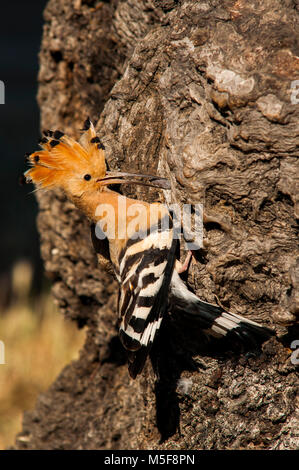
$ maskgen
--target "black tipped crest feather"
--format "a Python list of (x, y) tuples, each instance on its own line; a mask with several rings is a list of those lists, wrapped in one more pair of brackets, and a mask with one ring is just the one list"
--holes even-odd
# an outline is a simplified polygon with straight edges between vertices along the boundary
[(61, 143), (60, 142), (59, 140), (53, 140), (51, 141), (50, 142), (50, 146), (53, 148)]
[(56, 130), (53, 135), (54, 139), (58, 140), (62, 138), (61, 137), (65, 136), (64, 135), (64, 133), (58, 130)]
[(90, 143), (99, 143), (100, 141), (99, 137), (95, 136), (97, 137), (93, 137), (90, 141)]
[(88, 116), (87, 118), (84, 122), (83, 129), (81, 130), (85, 131), (88, 131), (90, 129), (91, 123), (90, 119)]

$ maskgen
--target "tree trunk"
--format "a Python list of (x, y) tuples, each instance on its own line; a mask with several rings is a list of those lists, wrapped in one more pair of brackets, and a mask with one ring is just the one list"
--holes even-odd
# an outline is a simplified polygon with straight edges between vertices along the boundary
[[(40, 57), (39, 96), (42, 129), (60, 129), (76, 137), (87, 115), (97, 123), (98, 134), (104, 143), (110, 168), (167, 176), (171, 180), (172, 192), (168, 202), (204, 204), (204, 248), (189, 270), (188, 283), (203, 301), (215, 302), (215, 296), (228, 309), (276, 329), (278, 337), (264, 344), (261, 352), (246, 354), (214, 341), (206, 345), (192, 325), (184, 325), (170, 314), (166, 317), (155, 347), (142, 375), (134, 381), (128, 375), (125, 355), (117, 336), (117, 284), (113, 277), (99, 269), (90, 239), (89, 223), (60, 192), (37, 193), (40, 210), (38, 221), (45, 269), (53, 281), (53, 294), (65, 316), (88, 328), (87, 339), (79, 360), (66, 367), (47, 392), (39, 396), (35, 410), (25, 413), (23, 429), (16, 442), (17, 449), (293, 449), (298, 447), (296, 408), (296, 376), (290, 348), (292, 340), (299, 338), (296, 323), (299, 309), (295, 289), (298, 270), (295, 226), (299, 211), (296, 183), (298, 138), (299, 93), (297, 97), (298, 60), (296, 53), (298, 7), (295, 0), (237, 0), (134, 0), (126, 1), (50, 0), (45, 11), (45, 23)], [(166, 196), (156, 191), (131, 187), (124, 189), (125, 194), (149, 201), (162, 200)]]

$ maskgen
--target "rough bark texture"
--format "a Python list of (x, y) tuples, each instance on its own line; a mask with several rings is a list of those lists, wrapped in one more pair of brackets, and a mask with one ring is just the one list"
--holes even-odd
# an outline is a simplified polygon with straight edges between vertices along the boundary
[(16, 448), (39, 449), (227, 449), (251, 448), (290, 449), (298, 448), (298, 420), (296, 416), (296, 375), (288, 347), (299, 336), (296, 324), (299, 308), (295, 289), (298, 276), (297, 245), (295, 228), (299, 210), (296, 187), (299, 105), (291, 101), (291, 82), (298, 77), (297, 40), (298, 6), (295, 0), (238, 1), (138, 0), (104, 2), (76, 0), (50, 0), (45, 12), (45, 26), (40, 58), (39, 95), (42, 128), (58, 128), (75, 135), (87, 115), (97, 122), (97, 130), (105, 145), (110, 168), (156, 172), (170, 177), (172, 185), (171, 196), (136, 188), (126, 189), (126, 193), (150, 201), (168, 196), (168, 202), (204, 203), (205, 216), (205, 244), (196, 264), (189, 271), (188, 282), (201, 298), (213, 302), (216, 296), (230, 310), (276, 328), (279, 338), (268, 341), (260, 354), (239, 354), (215, 343), (204, 344), (194, 329), (181, 324), (170, 315), (166, 318), (151, 359), (160, 376), (158, 381), (149, 360), (141, 377), (134, 381), (128, 377), (125, 355), (118, 341), (116, 325), (116, 281), (97, 268), (88, 223), (60, 193), (39, 193), (41, 248), (46, 270), (53, 279), (53, 294), (66, 316), (88, 327), (87, 340), (79, 360), (65, 368), (50, 389), (39, 397), (34, 411), (25, 414), (23, 430), (16, 440)]

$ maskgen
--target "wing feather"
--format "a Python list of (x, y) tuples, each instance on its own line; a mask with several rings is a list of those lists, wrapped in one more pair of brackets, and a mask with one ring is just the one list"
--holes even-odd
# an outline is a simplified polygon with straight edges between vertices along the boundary
[(125, 347), (129, 352), (129, 374), (134, 378), (141, 372), (160, 325), (168, 304), (168, 292), (175, 261), (176, 239), (174, 239), (172, 227), (165, 229), (160, 228), (155, 231), (150, 231), (143, 240), (137, 239), (128, 243), (129, 248), (123, 251), (123, 256), (120, 263), (120, 278), (121, 276), (119, 303), (120, 327), (120, 339)]

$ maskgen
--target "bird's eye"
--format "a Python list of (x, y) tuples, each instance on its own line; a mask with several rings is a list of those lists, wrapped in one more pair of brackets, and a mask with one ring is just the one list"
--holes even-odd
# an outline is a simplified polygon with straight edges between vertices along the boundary
[(91, 175), (89, 174), (85, 174), (84, 177), (85, 180), (88, 181), (91, 179)]

